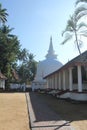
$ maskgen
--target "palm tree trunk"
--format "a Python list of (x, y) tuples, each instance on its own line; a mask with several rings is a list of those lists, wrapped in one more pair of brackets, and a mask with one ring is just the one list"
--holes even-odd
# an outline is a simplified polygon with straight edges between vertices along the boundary
[(81, 54), (81, 53), (78, 41), (77, 34), (75, 30), (75, 35), (77, 48), (78, 49), (80, 56)]

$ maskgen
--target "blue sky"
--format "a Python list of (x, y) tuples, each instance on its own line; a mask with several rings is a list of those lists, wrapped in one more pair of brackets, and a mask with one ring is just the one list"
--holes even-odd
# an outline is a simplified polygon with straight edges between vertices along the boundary
[[(45, 55), (47, 54), (48, 49), (50, 40), (50, 36), (52, 36), (54, 49), (56, 54), (58, 55), (58, 60), (62, 62), (64, 64), (69, 60), (78, 55), (78, 51), (75, 46), (71, 41), (67, 43), (65, 44), (67, 45), (60, 45), (61, 41), (62, 43), (63, 38), (61, 35), (62, 32), (65, 28), (67, 21), (68, 20), (70, 15), (73, 13), (74, 9), (74, 5), (76, 0), (0, 0), (2, 4), (3, 8), (6, 8), (8, 12), (9, 16), (7, 25), (14, 29), (13, 33), (18, 36), (19, 39), (23, 49), (24, 48), (25, 48), (29, 50), (29, 52), (33, 53), (35, 56), (35, 60), (39, 61), (45, 59)], [(86, 44), (85, 42), (81, 50), (82, 52), (86, 50), (87, 49)]]

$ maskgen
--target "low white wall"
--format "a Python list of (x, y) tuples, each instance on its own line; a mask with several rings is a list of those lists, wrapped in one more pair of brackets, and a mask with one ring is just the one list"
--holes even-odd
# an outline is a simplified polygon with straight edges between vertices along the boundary
[(68, 92), (65, 93), (59, 96), (61, 98), (70, 98), (70, 93)]
[(0, 79), (0, 88), (6, 89), (5, 88), (5, 80)]
[(26, 88), (31, 88), (31, 85), (26, 85)]
[(11, 83), (10, 85), (10, 89), (17, 89), (21, 87), (20, 84), (15, 84)]
[(74, 100), (87, 101), (87, 94), (83, 93), (71, 93), (70, 96), (70, 98)]
[(26, 87), (26, 85), (24, 84), (19, 84), (11, 83), (10, 85), (10, 89), (19, 89), (25, 91)]
[(59, 96), (61, 98), (69, 98), (74, 100), (83, 101), (87, 101), (87, 94), (85, 93), (72, 93), (68, 92)]

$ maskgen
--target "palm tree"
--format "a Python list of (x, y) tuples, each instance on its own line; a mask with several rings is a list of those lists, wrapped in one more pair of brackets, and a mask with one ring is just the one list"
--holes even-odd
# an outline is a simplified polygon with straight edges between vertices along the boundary
[(4, 8), (3, 10), (1, 3), (0, 5), (0, 23), (3, 23), (4, 24), (7, 20), (8, 13), (6, 11), (8, 10)]
[(87, 0), (77, 0), (76, 3), (76, 5), (81, 2), (87, 3)]
[(10, 34), (13, 29), (14, 28), (9, 28), (9, 26), (3, 25), (0, 29), (0, 36), (3, 37), (4, 41), (6, 38), (11, 38), (15, 36), (11, 34)]
[(76, 6), (80, 3), (84, 3), (83, 4), (81, 4), (81, 5), (77, 7), (75, 11), (76, 15), (78, 15), (79, 19), (83, 17), (83, 16), (87, 16), (87, 5), (85, 3), (87, 3), (87, 0), (77, 0), (76, 2)]
[(20, 61), (24, 63), (27, 61), (28, 55), (28, 50), (25, 48), (21, 50), (19, 54), (19, 58), (18, 56), (19, 60)]
[(61, 43), (62, 45), (66, 43), (67, 41), (72, 39), (73, 37), (75, 39), (74, 42), (76, 45), (79, 52), (80, 55), (81, 53), (80, 49), (82, 42), (80, 38), (80, 36), (85, 36), (86, 37), (87, 36), (87, 32), (84, 30), (82, 30), (84, 26), (85, 29), (87, 26), (84, 22), (80, 22), (79, 24), (79, 20), (76, 14), (75, 13), (71, 16), (70, 17), (70, 18), (67, 23), (65, 30), (62, 32), (62, 36), (65, 36), (65, 38), (63, 42)]

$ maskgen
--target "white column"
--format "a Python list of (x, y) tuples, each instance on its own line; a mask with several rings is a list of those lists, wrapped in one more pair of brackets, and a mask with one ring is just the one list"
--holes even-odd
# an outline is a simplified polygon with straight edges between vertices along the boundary
[(57, 74), (55, 74), (55, 89), (57, 89)]
[(58, 87), (59, 85), (59, 90), (61, 90), (61, 75), (59, 71), (59, 82)]
[(50, 88), (52, 89), (52, 76), (50, 79), (50, 85), (51, 87)]
[(79, 65), (77, 66), (78, 76), (78, 92), (82, 92), (82, 77), (81, 70), (81, 66)]
[(65, 69), (63, 72), (63, 90), (66, 90), (66, 86), (65, 77)]
[(55, 90), (55, 73), (53, 76), (53, 84)]
[(50, 88), (50, 78), (49, 76), (48, 88)]
[(55, 75), (53, 75), (53, 89), (55, 89)]
[(53, 75), (51, 81), (52, 79), (52, 90), (53, 88)]
[(47, 83), (46, 87), (47, 85), (46, 89), (50, 88), (49, 87), (49, 79), (51, 78), (47, 78)]
[(72, 68), (69, 68), (69, 90), (72, 91)]

